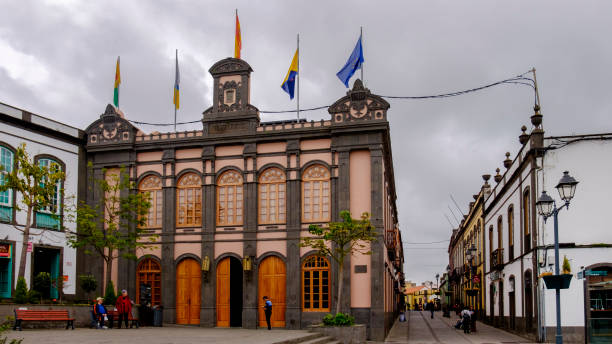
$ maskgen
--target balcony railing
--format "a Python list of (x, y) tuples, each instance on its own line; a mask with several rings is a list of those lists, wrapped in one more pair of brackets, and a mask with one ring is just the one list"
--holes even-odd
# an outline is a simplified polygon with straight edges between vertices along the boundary
[(497, 248), (499, 249), (494, 250), (491, 255), (491, 261), (490, 259), (492, 269), (501, 269), (503, 266), (503, 248)]

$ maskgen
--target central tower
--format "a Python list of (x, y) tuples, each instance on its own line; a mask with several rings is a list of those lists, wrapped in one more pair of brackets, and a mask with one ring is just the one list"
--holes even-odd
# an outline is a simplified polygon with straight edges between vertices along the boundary
[(250, 73), (253, 71), (249, 64), (240, 59), (232, 58), (226, 58), (213, 65), (209, 70), (214, 79), (213, 86), (213, 105), (203, 113), (203, 127), (204, 135), (235, 134), (255, 133), (260, 122), (259, 111), (256, 107), (250, 104)]

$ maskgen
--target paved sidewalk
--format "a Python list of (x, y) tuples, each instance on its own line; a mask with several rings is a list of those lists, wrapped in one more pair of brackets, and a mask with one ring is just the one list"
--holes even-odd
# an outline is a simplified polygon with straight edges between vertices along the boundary
[(446, 318), (442, 317), (440, 312), (436, 312), (432, 320), (429, 312), (412, 311), (406, 313), (407, 321), (402, 323), (397, 320), (386, 339), (385, 343), (443, 343), (474, 344), (505, 343), (503, 344), (520, 343), (532, 343), (526, 339), (496, 328), (477, 322), (477, 331), (470, 334), (464, 334), (462, 330), (458, 330), (453, 327), (458, 317)]
[(21, 331), (6, 331), (8, 338), (24, 338), (23, 344), (113, 344), (118, 343), (141, 344), (156, 344), (161, 343), (184, 344), (201, 343), (226, 344), (241, 343), (255, 344), (274, 343), (292, 340), (312, 334), (306, 331), (281, 329), (269, 331), (265, 329), (252, 330), (244, 329), (216, 328), (206, 328), (186, 326), (174, 326), (170, 325), (162, 327), (142, 327), (138, 329), (116, 329), (102, 330), (78, 328), (74, 330), (54, 329), (25, 329)]

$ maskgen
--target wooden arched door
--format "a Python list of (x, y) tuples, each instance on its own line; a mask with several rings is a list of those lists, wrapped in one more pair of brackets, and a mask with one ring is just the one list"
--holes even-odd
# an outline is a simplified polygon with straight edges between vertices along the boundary
[(259, 265), (258, 280), (258, 299), (259, 327), (267, 327), (265, 315), (263, 308), (264, 304), (262, 299), (264, 295), (269, 297), (273, 306), (272, 310), (271, 327), (285, 327), (286, 290), (286, 267), (284, 262), (279, 257), (273, 256), (269, 256), (262, 261)]
[(217, 307), (216, 311), (217, 315), (217, 327), (229, 327), (230, 325), (230, 258), (224, 258), (218, 263), (216, 271), (216, 293)]
[(176, 324), (200, 324), (201, 277), (200, 265), (195, 259), (186, 258), (178, 264), (176, 272)]

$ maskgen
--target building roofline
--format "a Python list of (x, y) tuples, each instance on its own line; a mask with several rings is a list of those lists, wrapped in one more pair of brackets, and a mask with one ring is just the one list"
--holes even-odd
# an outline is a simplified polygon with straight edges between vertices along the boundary
[(37, 114), (32, 113), (26, 110), (1, 102), (0, 103), (0, 114), (5, 115), (18, 121), (28, 123), (28, 124), (43, 128), (46, 130), (55, 132), (61, 136), (68, 136), (74, 139), (80, 140), (84, 138), (84, 131), (80, 129)]

